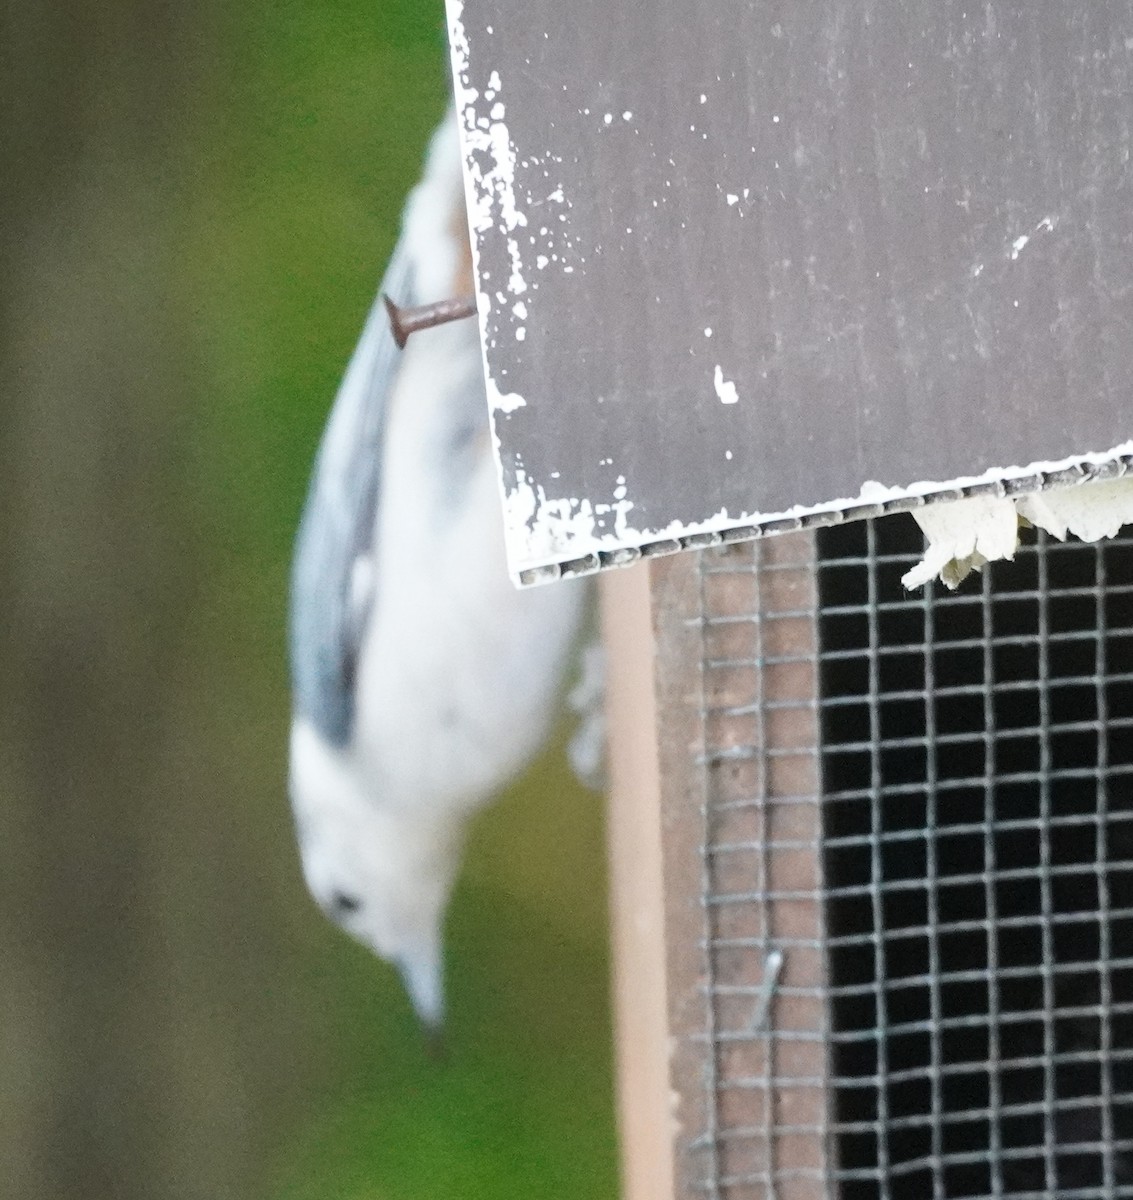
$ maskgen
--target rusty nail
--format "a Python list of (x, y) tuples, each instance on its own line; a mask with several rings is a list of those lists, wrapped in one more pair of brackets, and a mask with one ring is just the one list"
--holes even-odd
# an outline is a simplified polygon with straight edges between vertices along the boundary
[(387, 295), (383, 295), (383, 300), (389, 319), (391, 332), (398, 347), (403, 349), (410, 334), (422, 329), (431, 328), (441, 324), (475, 315), (477, 310), (475, 297), (457, 298), (419, 306), (400, 307)]

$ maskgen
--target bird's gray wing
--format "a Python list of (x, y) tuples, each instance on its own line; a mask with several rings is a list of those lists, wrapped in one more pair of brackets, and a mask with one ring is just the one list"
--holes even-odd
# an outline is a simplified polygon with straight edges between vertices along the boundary
[(392, 336), (382, 298), (386, 293), (399, 304), (414, 303), (412, 265), (403, 237), (395, 251), (333, 405), (316, 459), (306, 503), (298, 531), (292, 569), (290, 623), (290, 654), (294, 711), (308, 719), (331, 744), (344, 745), (350, 740), (354, 717), (354, 682), (361, 640), (373, 602), (375, 517), (380, 494), (382, 454), (388, 400), (399, 365), (399, 351)]

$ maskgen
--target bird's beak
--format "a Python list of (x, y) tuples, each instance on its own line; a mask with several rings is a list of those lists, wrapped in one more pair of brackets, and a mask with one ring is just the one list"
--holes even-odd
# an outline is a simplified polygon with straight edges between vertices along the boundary
[(400, 958), (398, 965), (409, 998), (430, 1042), (439, 1042), (444, 1020), (443, 967), (439, 945), (431, 944), (413, 950)]

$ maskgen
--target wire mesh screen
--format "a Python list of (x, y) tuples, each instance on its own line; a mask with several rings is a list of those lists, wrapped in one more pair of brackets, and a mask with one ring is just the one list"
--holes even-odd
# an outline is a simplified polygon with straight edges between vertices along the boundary
[[(670, 845), (672, 861), (700, 860), (701, 955), (670, 973), (675, 1027), (701, 1049), (674, 1078), (700, 1101), (679, 1110), (686, 1125), (687, 1192), (729, 1200), (936, 1200), (947, 1197), (1133, 1197), (1133, 541), (1125, 538), (1095, 546), (1038, 539), (950, 594), (941, 588), (908, 594), (899, 580), (923, 549), (913, 520), (897, 515), (707, 552), (665, 570), (670, 581), (689, 574), (671, 629), (696, 631), (683, 653), (700, 667), (698, 772), (673, 789), (670, 819), (679, 821), (694, 788), (702, 795), (698, 841)], [(702, 1007), (694, 1022), (680, 1007), (681, 980)], [(684, 920), (679, 900), (670, 902), (670, 920)]]
[(707, 1181), (708, 1194), (733, 1200), (775, 1196), (783, 1200), (818, 1200), (824, 1193), (828, 1099), (828, 1016), (821, 847), (823, 810), (819, 801), (815, 541), (805, 532), (699, 555), (697, 594), (685, 620), (701, 634), (702, 845), (690, 848), (703, 863), (704, 957), (695, 979), (703, 992), (704, 1077), (708, 1084), (702, 1134), (693, 1147), (703, 1155), (694, 1176)]
[(1037, 538), (1011, 563), (996, 564), (953, 595), (939, 588), (919, 595), (905, 593), (899, 579), (921, 552), (920, 533), (908, 519), (883, 519), (819, 533), (819, 637), (824, 835), (837, 1167), (842, 1197), (1133, 1197), (1133, 554), (1128, 539), (1094, 546)]

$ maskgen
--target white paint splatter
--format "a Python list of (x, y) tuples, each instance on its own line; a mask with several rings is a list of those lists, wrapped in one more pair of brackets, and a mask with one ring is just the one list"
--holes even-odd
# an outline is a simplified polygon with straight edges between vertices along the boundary
[(526, 401), (523, 396), (513, 392), (502, 393), (489, 375), (486, 379), (486, 389), (490, 407), (494, 412), (501, 413), (506, 415), (526, 406)]
[(739, 398), (737, 388), (734, 382), (724, 379), (721, 365), (716, 364), (714, 374), (714, 388), (721, 403), (729, 405), (737, 403)]
[[(587, 553), (596, 542), (607, 541), (621, 542), (631, 535), (629, 516), (635, 506), (628, 498), (625, 477), (619, 476), (609, 502), (593, 502), (587, 498), (567, 497), (548, 497), (543, 486), (532, 481), (520, 467), (516, 473), (516, 486), (505, 493), (505, 514), (509, 530), (522, 530), (532, 558), (541, 560), (540, 566), (570, 556), (576, 549), (579, 554)], [(526, 569), (522, 563), (515, 571)]]
[[(527, 226), (527, 218), (519, 208), (516, 192), (516, 155), (505, 120), (506, 112), (502, 99), (493, 105), (491, 121), (474, 120), (474, 90), (467, 86), (467, 42), (459, 21), (463, 6), (462, 0), (455, 0), (452, 26), (454, 63), (458, 64), (457, 77), (461, 84), (461, 109), (464, 115), (462, 137), (472, 226), (478, 234), (497, 229), (509, 235), (506, 240), (511, 268), (508, 289), (516, 296), (527, 289), (516, 231)], [(493, 71), (488, 82), (492, 91), (498, 94), (502, 88), (499, 72)]]
[[(565, 264), (568, 255), (575, 262), (582, 262), (565, 210), (571, 208), (561, 183), (556, 185), (551, 173), (563, 160), (552, 153), (528, 154), (521, 162), (507, 124), (506, 98), (499, 70), (491, 70), (483, 95), (470, 83), (469, 46), (463, 23), (464, 0), (449, 0), (450, 43), (465, 172), (465, 187), (473, 239), (472, 251), (480, 287), (484, 289), (489, 273), (480, 269), (480, 242), (502, 239), (507, 251), (509, 267), (504, 290), (496, 289), (491, 304), (480, 307), (481, 338), (485, 351), (485, 374), (490, 375), (488, 351), (498, 337), (507, 335), (507, 322), (516, 341), (525, 341), (527, 309), (518, 299), (539, 285), (526, 279), (533, 258), (536, 269), (543, 270), (552, 262)], [(508, 413), (525, 402), (517, 393), (489, 386), (492, 407)], [(540, 205), (560, 206), (554, 222), (544, 207), (538, 238), (529, 229), (528, 214), (534, 219)], [(537, 198), (523, 181), (537, 171), (543, 179)]]
[(1015, 238), (1011, 245), (1011, 250), (1009, 256), (1012, 261), (1017, 260), (1021, 253), (1033, 237), (1040, 232), (1053, 232), (1058, 218), (1052, 215), (1044, 218), (1036, 224), (1031, 233), (1021, 235)]
[(738, 203), (739, 197), (737, 194), (729, 193), (726, 196), (726, 201), (729, 206), (732, 206)]
[[(464, 164), (465, 191), (471, 230), (478, 235), (495, 229), (505, 234), (510, 266), (508, 289), (516, 297), (528, 289), (523, 274), (517, 231), (527, 226), (526, 216), (519, 209), (516, 194), (516, 155), (505, 120), (507, 114), (502, 101), (496, 102), (503, 87), (498, 69), (490, 73), (484, 100), (493, 104), (491, 120), (477, 115), (475, 105), (480, 93), (470, 82), (469, 45), (463, 23), (464, 0), (452, 0), (448, 6), (449, 39)], [(486, 350), (491, 342), (491, 306), (480, 304), (479, 314), (487, 396), (491, 410), (507, 414), (525, 405), (525, 397), (515, 392), (503, 392), (492, 377)], [(482, 287), (488, 274), (479, 270), (479, 238), (472, 237), (472, 257)]]

